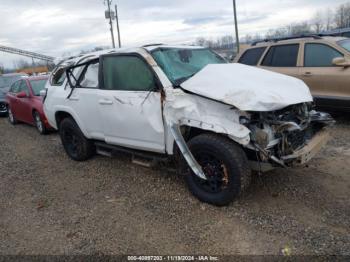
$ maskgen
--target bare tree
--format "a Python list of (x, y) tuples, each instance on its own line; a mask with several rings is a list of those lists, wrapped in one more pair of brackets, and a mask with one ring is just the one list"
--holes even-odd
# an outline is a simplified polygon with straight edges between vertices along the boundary
[(331, 30), (333, 27), (334, 14), (333, 12), (329, 7), (325, 12), (325, 26), (327, 31)]
[(335, 16), (335, 23), (338, 29), (339, 28), (345, 28), (350, 27), (350, 3), (348, 3), (340, 5), (336, 11)]
[(316, 33), (321, 33), (325, 28), (324, 14), (320, 11), (319, 11), (317, 12), (316, 12), (312, 20), (311, 21), (311, 26), (313, 30)]
[(289, 35), (295, 35), (308, 34), (312, 32), (312, 31), (308, 22), (306, 21), (303, 22), (290, 24), (292, 25), (289, 26)]
[(204, 37), (198, 37), (195, 42), (195, 45), (201, 46), (205, 46), (206, 40)]

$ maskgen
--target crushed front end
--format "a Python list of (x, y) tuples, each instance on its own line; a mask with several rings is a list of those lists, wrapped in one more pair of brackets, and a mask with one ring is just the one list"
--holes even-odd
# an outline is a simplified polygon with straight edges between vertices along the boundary
[(251, 132), (251, 142), (248, 146), (248, 155), (253, 165), (253, 169), (257, 169), (261, 170), (261, 165), (270, 163), (271, 167), (278, 166), (287, 167), (305, 164), (313, 158), (327, 142), (329, 137), (329, 131), (325, 128), (336, 123), (329, 114), (314, 111), (310, 102), (290, 106), (281, 110), (270, 112), (252, 112), (240, 118), (240, 122), (248, 128)]

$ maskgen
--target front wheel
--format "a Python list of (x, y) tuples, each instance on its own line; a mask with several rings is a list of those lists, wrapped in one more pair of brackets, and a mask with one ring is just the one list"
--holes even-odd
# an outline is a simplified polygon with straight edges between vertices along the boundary
[(44, 123), (41, 118), (39, 113), (36, 111), (34, 111), (33, 116), (35, 124), (36, 127), (39, 133), (43, 135), (46, 134), (47, 134), (47, 128), (46, 128)]
[(17, 121), (10, 107), (8, 107), (8, 118), (9, 122), (13, 125), (16, 125), (17, 123)]
[(202, 201), (211, 204), (219, 206), (227, 205), (240, 195), (249, 186), (251, 179), (251, 170), (250, 170), (247, 158), (242, 148), (226, 137), (214, 134), (202, 134), (190, 140), (188, 144), (190, 150), (197, 161), (201, 165), (203, 172), (207, 175), (207, 180), (201, 179), (192, 172), (187, 174), (185, 179), (192, 194)]
[(84, 161), (92, 157), (95, 152), (95, 148), (93, 142), (87, 139), (82, 132), (77, 124), (72, 118), (69, 117), (62, 120), (59, 126), (59, 132), (61, 139), (63, 145), (66, 152), (71, 159), (78, 161)]

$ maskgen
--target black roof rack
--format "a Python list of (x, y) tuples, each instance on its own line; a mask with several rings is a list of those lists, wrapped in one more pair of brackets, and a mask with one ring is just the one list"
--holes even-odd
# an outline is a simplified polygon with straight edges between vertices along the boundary
[(319, 35), (314, 35), (315, 34), (311, 35), (300, 35), (287, 37), (275, 38), (260, 40), (256, 41), (251, 44), (253, 46), (257, 45), (258, 43), (269, 42), (276, 42), (285, 40), (289, 40), (301, 38), (308, 38), (321, 39), (323, 38)]
[(156, 43), (154, 44), (150, 44), (144, 45), (141, 47), (145, 47), (156, 46), (165, 45), (162, 43)]

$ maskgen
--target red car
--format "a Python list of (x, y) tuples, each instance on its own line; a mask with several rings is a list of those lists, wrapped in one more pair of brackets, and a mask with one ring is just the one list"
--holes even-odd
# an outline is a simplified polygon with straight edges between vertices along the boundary
[(43, 99), (40, 95), (40, 91), (43, 90), (48, 79), (48, 77), (33, 77), (23, 78), (13, 83), (10, 88), (6, 96), (6, 99), (8, 107), (8, 118), (10, 123), (14, 125), (19, 121), (27, 123), (36, 126), (36, 127), (40, 134), (46, 134), (51, 127), (48, 122), (44, 113), (43, 108)]

